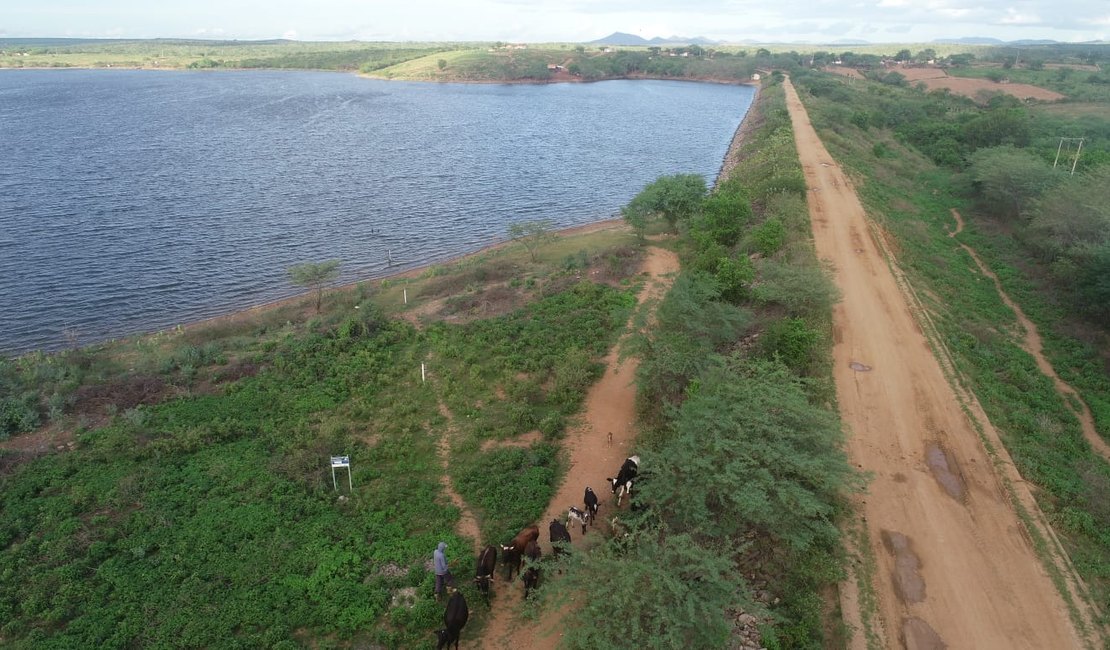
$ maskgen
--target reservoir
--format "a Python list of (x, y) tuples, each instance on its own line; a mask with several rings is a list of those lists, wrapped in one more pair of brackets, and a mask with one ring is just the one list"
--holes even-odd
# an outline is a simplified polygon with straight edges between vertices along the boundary
[(21, 70), (0, 72), (0, 356), (66, 346), (65, 330), (75, 331), (81, 344), (169, 327), (279, 299), (303, 291), (287, 283), (286, 268), (299, 262), (342, 259), (342, 281), (374, 278), (473, 251), (505, 238), (509, 223), (549, 218), (560, 228), (612, 218), (647, 183), (664, 174), (699, 173), (711, 183), (754, 93), (751, 87), (671, 81), (619, 81), (534, 85), (440, 84), (379, 81), (341, 73), (269, 71), (188, 72), (121, 70)]

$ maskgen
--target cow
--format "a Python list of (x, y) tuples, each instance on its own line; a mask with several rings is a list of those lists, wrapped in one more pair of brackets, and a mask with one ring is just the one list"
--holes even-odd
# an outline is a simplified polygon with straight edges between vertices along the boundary
[(538, 542), (538, 535), (536, 540), (531, 541), (525, 546), (524, 553), (524, 557), (528, 559), (532, 563), (538, 562), (541, 559), (542, 551)]
[(619, 471), (616, 478), (607, 478), (606, 480), (610, 483), (613, 493), (617, 495), (617, 506), (619, 507), (623, 496), (627, 494), (631, 496), (634, 480), (636, 478), (640, 461), (639, 456), (634, 455), (626, 459)]
[(552, 545), (554, 557), (558, 558), (565, 549), (570, 545), (572, 541), (570, 533), (564, 525), (556, 519), (553, 519), (549, 526), (549, 540)]
[(580, 510), (574, 506), (570, 506), (568, 513), (567, 522), (566, 526), (570, 527), (572, 521), (580, 525), (581, 526), (582, 534), (585, 535), (590, 518), (589, 512)]
[(599, 501), (596, 494), (591, 487), (585, 487), (584, 502), (585, 510), (589, 515), (591, 524), (595, 521), (598, 514), (599, 506)]
[(536, 566), (530, 566), (521, 574), (521, 578), (524, 584), (524, 598), (527, 599), (529, 597), (531, 590), (535, 588), (538, 584), (539, 578), (539, 568)]
[(511, 580), (514, 568), (519, 573), (523, 559), (523, 553), (528, 543), (538, 540), (539, 536), (539, 530), (538, 526), (530, 526), (523, 529), (518, 533), (510, 544), (506, 546), (502, 545), (502, 561), (508, 568), (508, 579)]
[(479, 555), (477, 560), (475, 582), (480, 593), (482, 593), (488, 605), (490, 586), (496, 565), (497, 557), (497, 550), (495, 546), (489, 545), (483, 549)]
[(455, 590), (448, 601), (444, 615), (444, 622), (445, 628), (436, 631), (438, 639), (437, 650), (443, 650), (449, 647), (453, 641), (456, 650), (458, 650), (461, 631), (467, 622), (469, 613), (465, 599), (460, 591)]

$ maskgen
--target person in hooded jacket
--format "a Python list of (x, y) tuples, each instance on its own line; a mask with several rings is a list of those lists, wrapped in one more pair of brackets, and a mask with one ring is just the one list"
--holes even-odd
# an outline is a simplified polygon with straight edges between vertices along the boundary
[(451, 575), (445, 553), (447, 546), (446, 542), (440, 541), (436, 549), (433, 554), (433, 559), (435, 578), (435, 587), (434, 592), (437, 602), (446, 585), (454, 586), (454, 580), (452, 575)]

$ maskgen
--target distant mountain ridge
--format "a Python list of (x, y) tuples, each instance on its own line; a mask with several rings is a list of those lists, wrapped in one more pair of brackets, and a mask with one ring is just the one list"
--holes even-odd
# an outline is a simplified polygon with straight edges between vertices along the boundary
[(703, 37), (690, 37), (672, 36), (668, 38), (657, 37), (646, 39), (637, 35), (621, 32), (615, 32), (605, 37), (585, 43), (591, 45), (645, 46), (666, 45), (709, 45), (720, 44), (717, 41)]

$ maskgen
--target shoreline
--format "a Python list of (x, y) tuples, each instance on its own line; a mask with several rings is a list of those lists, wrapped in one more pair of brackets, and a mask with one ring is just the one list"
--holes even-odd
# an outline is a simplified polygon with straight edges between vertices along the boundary
[(760, 87), (760, 83), (747, 80), (716, 77), (678, 77), (639, 75), (626, 75), (594, 79), (569, 78), (543, 79), (480, 80), (466, 79), (434, 79), (392, 78), (354, 70), (346, 70), (307, 68), (270, 68), (264, 67), (254, 68), (234, 67), (204, 68), (145, 66), (89, 66), (67, 65), (65, 66), (26, 66), (14, 67), (0, 66), (0, 73), (7, 71), (120, 70), (133, 71), (151, 71), (205, 73), (268, 71), (273, 72), (308, 72), (349, 74), (366, 79), (395, 82), (446, 84), (450, 83), (467, 84), (530, 85), (542, 85), (568, 83), (594, 83), (617, 80), (638, 81), (674, 81), (728, 85)]
[[(291, 305), (301, 301), (313, 299), (313, 291), (305, 291), (290, 296), (236, 309), (225, 314), (184, 322), (169, 328), (151, 330), (97, 343), (92, 343), (89, 347), (125, 340), (130, 338), (147, 336), (166, 331), (181, 331), (194, 330), (205, 326), (238, 321), (271, 310)], [(366, 282), (383, 282), (418, 277), (430, 269), (456, 263), (513, 245), (512, 239), (490, 243), (470, 252), (460, 254), (441, 260), (424, 263), (412, 268), (383, 275), (369, 276), (326, 287), (325, 291), (349, 291)], [(619, 217), (613, 217), (603, 220), (564, 228), (553, 231), (558, 236), (578, 235), (625, 227), (623, 219)]]

